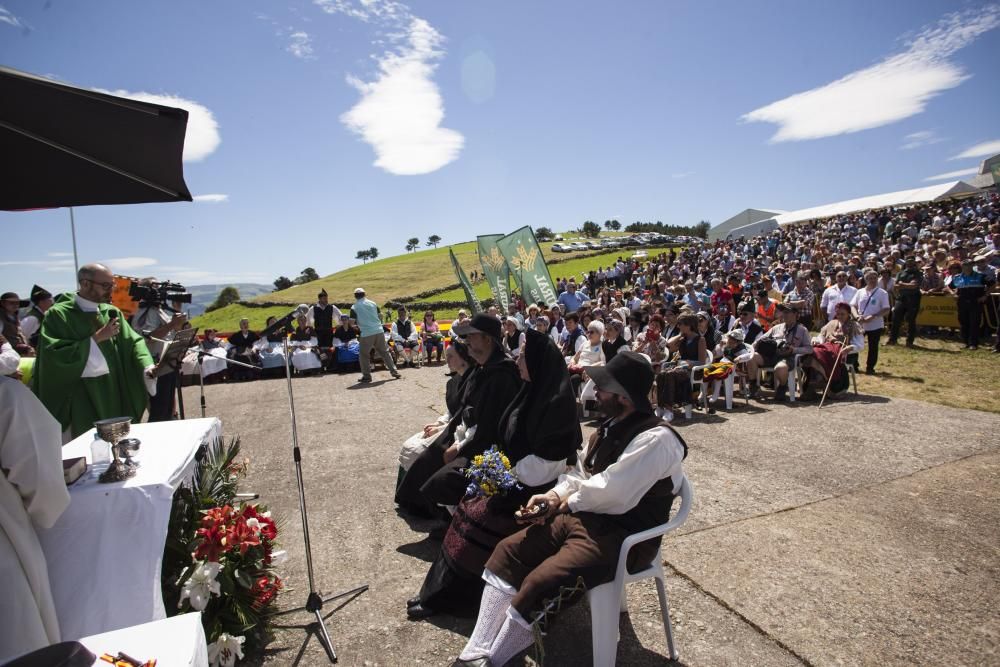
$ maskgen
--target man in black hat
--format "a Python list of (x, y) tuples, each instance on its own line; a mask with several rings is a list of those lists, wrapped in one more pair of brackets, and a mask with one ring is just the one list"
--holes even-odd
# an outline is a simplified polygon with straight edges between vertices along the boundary
[(35, 349), (30, 344), (21, 327), (19, 315), (19, 310), (28, 306), (30, 302), (20, 299), (15, 292), (8, 292), (0, 296), (0, 318), (2, 318), (2, 335), (12, 346), (17, 353), (22, 356), (35, 356)]
[[(546, 508), (536, 522), (500, 542), (487, 563), (483, 578), (486, 582), (476, 627), (455, 665), (503, 665), (534, 641), (533, 622), (539, 611), (548, 615), (580, 591), (579, 581), (588, 589), (613, 580), (623, 541), (630, 535), (665, 523), (684, 476), (682, 464), (688, 446), (671, 428), (655, 417), (648, 397), (654, 375), (650, 363), (640, 354), (622, 349), (606, 366), (587, 369), (596, 386), (598, 406), (607, 418), (592, 438), (575, 470), (561, 476), (553, 491), (530, 498), (526, 510), (541, 506)], [(660, 541), (656, 539), (635, 546), (629, 554), (630, 571), (646, 566), (655, 555)]]
[(463, 338), (476, 365), (467, 383), (466, 409), (454, 418), (461, 420), (463, 436), (458, 438), (445, 450), (425, 452), (426, 456), (441, 460), (437, 470), (419, 489), (430, 505), (455, 506), (464, 496), (469, 482), (460, 469), (467, 467), (469, 460), (497, 443), (500, 418), (521, 388), (521, 381), (515, 362), (506, 355), (502, 345), (500, 320), (481, 312), (471, 319), (452, 327), (452, 334)]
[(35, 284), (31, 289), (30, 297), (31, 307), (25, 317), (21, 319), (21, 327), (23, 332), (29, 343), (33, 348), (37, 349), (38, 345), (38, 336), (45, 313), (53, 305), (53, 298), (51, 293)]

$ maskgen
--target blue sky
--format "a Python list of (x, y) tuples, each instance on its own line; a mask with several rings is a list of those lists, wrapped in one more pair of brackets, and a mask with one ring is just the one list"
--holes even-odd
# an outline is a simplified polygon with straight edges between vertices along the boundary
[[(0, 0), (0, 63), (84, 87), (166, 97), (191, 111), (184, 176), (199, 202), (75, 208), (80, 261), (108, 260), (116, 271), (186, 282), (263, 282), (313, 266), (323, 275), (353, 265), (356, 250), (376, 245), (383, 256), (401, 253), (407, 238), (439, 234), (447, 243), (527, 225), (570, 229), (587, 219), (654, 220), (690, 225), (704, 218), (715, 224), (749, 206), (788, 210), (930, 183), (934, 176), (973, 169), (987, 153), (1000, 152), (1000, 5), (981, 2), (444, 2), (333, 0), (270, 2)], [(67, 210), (1, 214), (0, 289), (27, 292), (33, 282), (62, 291), (74, 284)]]

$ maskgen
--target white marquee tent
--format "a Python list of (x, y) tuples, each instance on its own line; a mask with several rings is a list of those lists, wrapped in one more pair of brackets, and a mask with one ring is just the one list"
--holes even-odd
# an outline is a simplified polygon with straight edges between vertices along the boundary
[(962, 180), (918, 188), (864, 197), (784, 213), (773, 218), (782, 226), (805, 221), (894, 206), (903, 206), (936, 201), (975, 194), (980, 190)]

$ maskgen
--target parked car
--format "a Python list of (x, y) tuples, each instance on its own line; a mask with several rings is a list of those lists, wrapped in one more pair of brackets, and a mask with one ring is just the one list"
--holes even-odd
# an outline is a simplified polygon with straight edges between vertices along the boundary
[(571, 244), (570, 243), (569, 248), (574, 251), (584, 251), (588, 249), (587, 245), (581, 242), (575, 242)]
[(632, 255), (632, 259), (643, 260), (648, 258), (647, 252), (643, 250), (638, 250)]
[(558, 243), (554, 243), (551, 247), (551, 252), (562, 253), (571, 252), (571, 248), (569, 246)]
[(560, 234), (557, 234), (554, 238), (553, 240), (556, 241), (564, 241), (564, 237)]
[(599, 250), (603, 248), (600, 243), (596, 241), (589, 241), (585, 244), (588, 249), (595, 250)]

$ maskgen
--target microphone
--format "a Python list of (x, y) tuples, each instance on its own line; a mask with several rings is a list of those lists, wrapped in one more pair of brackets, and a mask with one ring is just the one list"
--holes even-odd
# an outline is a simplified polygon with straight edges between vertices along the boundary
[(305, 304), (300, 304), (297, 308), (283, 317), (277, 320), (271, 325), (266, 328), (259, 335), (262, 339), (285, 327), (299, 316), (307, 314), (309, 307)]

